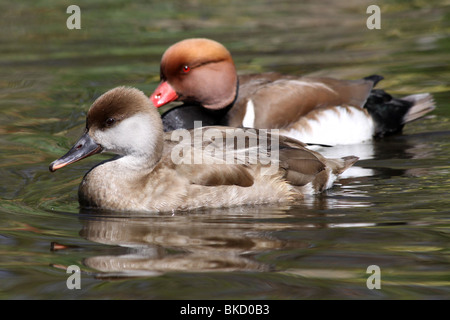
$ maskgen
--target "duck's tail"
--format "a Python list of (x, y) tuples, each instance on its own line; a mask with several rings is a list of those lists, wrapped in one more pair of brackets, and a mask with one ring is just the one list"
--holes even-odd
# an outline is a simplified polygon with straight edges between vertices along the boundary
[(360, 159), (355, 156), (348, 156), (340, 158), (324, 158), (327, 170), (324, 170), (317, 175), (313, 183), (314, 188), (315, 192), (321, 192), (332, 187), (334, 183), (338, 176), (348, 169), (355, 163)]
[(327, 158), (326, 160), (326, 164), (331, 170), (331, 171), (334, 175), (338, 175), (341, 174), (349, 168), (355, 163), (359, 160), (359, 157), (353, 156), (345, 156), (347, 157), (337, 158)]
[[(435, 105), (432, 95), (427, 93), (421, 94), (416, 94), (401, 98), (394, 98), (383, 90), (377, 89), (373, 89), (370, 94), (364, 106), (372, 117), (375, 123), (375, 136), (380, 137), (401, 132), (405, 124), (423, 117), (428, 113), (435, 109)], [(376, 76), (366, 77), (375, 82), (376, 84), (383, 77), (371, 78)]]
[(435, 109), (435, 105), (434, 100), (431, 94), (428, 93), (418, 94), (410, 95), (401, 99), (411, 102), (412, 106), (403, 118), (404, 124), (421, 118), (427, 114)]

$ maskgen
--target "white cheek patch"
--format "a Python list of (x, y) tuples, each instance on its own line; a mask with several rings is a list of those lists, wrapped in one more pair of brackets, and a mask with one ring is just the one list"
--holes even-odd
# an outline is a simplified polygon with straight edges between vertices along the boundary
[(98, 143), (107, 151), (114, 152), (122, 155), (125, 154), (131, 154), (135, 152), (143, 153), (144, 152), (149, 151), (150, 147), (152, 133), (149, 124), (148, 115), (144, 114), (136, 114), (119, 122), (113, 127), (103, 130), (97, 130), (92, 133), (94, 140)]

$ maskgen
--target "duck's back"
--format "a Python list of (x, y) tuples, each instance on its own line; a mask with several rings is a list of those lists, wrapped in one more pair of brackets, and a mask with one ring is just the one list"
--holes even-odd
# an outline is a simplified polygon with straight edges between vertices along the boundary
[(357, 107), (362, 107), (367, 99), (373, 86), (373, 81), (364, 79), (358, 80), (339, 80), (330, 78), (304, 77), (299, 78), (273, 73), (254, 75), (244, 75), (239, 78), (239, 91), (238, 98), (234, 106), (227, 116), (227, 124), (231, 126), (238, 126), (258, 128), (276, 128), (283, 129), (293, 125), (298, 120), (309, 115), (312, 111), (327, 107), (331, 107), (343, 105), (349, 105)]

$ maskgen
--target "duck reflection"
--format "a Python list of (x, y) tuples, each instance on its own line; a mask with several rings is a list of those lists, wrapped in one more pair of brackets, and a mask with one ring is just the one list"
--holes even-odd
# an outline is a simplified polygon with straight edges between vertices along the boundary
[[(204, 211), (200, 210), (187, 214), (163, 214), (140, 216), (133, 215), (127, 216), (122, 213), (118, 216), (112, 212), (105, 212), (92, 218), (92, 212), (81, 212), (90, 214), (81, 220), (84, 226), (79, 234), (88, 240), (104, 244), (121, 246), (127, 248), (127, 252), (117, 255), (105, 255), (86, 258), (84, 264), (101, 272), (119, 274), (123, 276), (148, 275), (174, 271), (186, 271), (193, 272), (246, 270), (265, 271), (270, 270), (271, 266), (254, 259), (254, 255), (265, 250), (283, 247), (283, 241), (270, 236), (266, 231), (275, 230), (281, 230), (290, 227), (286, 224), (276, 223), (266, 223), (271, 217), (279, 219), (284, 217), (288, 208), (245, 207), (231, 209), (219, 209)], [(265, 221), (248, 223), (249, 219), (256, 220), (258, 216)], [(266, 214), (270, 209), (270, 215)]]
[[(426, 168), (421, 167), (403, 168), (406, 159), (411, 160), (433, 159), (436, 154), (436, 146), (429, 142), (434, 141), (445, 140), (449, 135), (449, 131), (445, 132), (430, 132), (406, 135), (396, 135), (385, 138), (381, 141), (375, 140), (357, 144), (314, 148), (317, 151), (326, 157), (340, 157), (345, 154), (353, 154), (359, 157), (359, 161), (340, 176), (340, 179), (351, 179), (364, 177), (379, 176), (384, 178), (395, 176), (421, 176), (430, 173)], [(415, 163), (420, 164), (420, 160)]]
[(432, 158), (434, 162), (440, 149), (440, 141), (447, 141), (450, 133), (448, 130), (447, 132), (430, 132), (406, 135), (402, 135), (394, 136), (384, 139), (382, 143), (375, 141), (372, 143), (373, 151), (373, 156), (365, 158), (355, 164), (372, 171), (372, 175), (382, 179), (400, 176), (413, 177), (418, 177), (430, 174), (429, 162)]
[(93, 211), (82, 210), (80, 220), (83, 226), (80, 235), (88, 240), (98, 243), (121, 247), (122, 250), (104, 255), (97, 255), (84, 259), (84, 264), (103, 273), (99, 277), (120, 277), (150, 275), (179, 271), (191, 272), (224, 271), (270, 271), (276, 268), (259, 258), (265, 253), (282, 248), (306, 248), (311, 244), (307, 241), (293, 241), (284, 236), (292, 230), (307, 230), (328, 228), (328, 224), (321, 221), (319, 216), (326, 216), (329, 209), (335, 206), (342, 207), (354, 207), (360, 205), (368, 205), (367, 200), (361, 201), (330, 195), (315, 199), (306, 197), (300, 204), (293, 206), (277, 206), (271, 205), (249, 206), (221, 209), (205, 209), (186, 212), (163, 213), (155, 214), (117, 213), (110, 211)]

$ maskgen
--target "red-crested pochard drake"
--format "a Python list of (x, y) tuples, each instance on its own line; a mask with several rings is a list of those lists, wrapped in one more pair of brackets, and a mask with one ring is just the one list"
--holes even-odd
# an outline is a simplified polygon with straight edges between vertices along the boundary
[(373, 90), (374, 85), (383, 78), (375, 75), (358, 80), (339, 80), (330, 78), (308, 77), (297, 77), (271, 73), (244, 75), (238, 76), (230, 52), (220, 43), (209, 39), (197, 38), (180, 41), (168, 48), (162, 57), (160, 69), (161, 82), (150, 97), (156, 107), (160, 107), (172, 101), (181, 101), (185, 103), (166, 112), (162, 116), (165, 131), (181, 128), (191, 129), (195, 120), (202, 121), (203, 125), (226, 125), (236, 127), (244, 127), (269, 129), (278, 128), (282, 134), (309, 143), (331, 145), (359, 143), (373, 138), (401, 132), (404, 125), (423, 116), (435, 108), (431, 94), (417, 94), (398, 99), (394, 98), (382, 90)]
[[(338, 159), (326, 159), (318, 153), (305, 148), (304, 144), (294, 139), (265, 132), (271, 141), (264, 146), (253, 142), (261, 143), (265, 135), (260, 135), (264, 130), (223, 127), (205, 127), (192, 130), (180, 130), (164, 133), (160, 115), (146, 95), (136, 88), (119, 87), (107, 92), (98, 98), (88, 110), (85, 133), (65, 155), (51, 163), (49, 169), (53, 172), (67, 165), (92, 155), (105, 151), (114, 153), (119, 156), (95, 165), (84, 177), (79, 187), (79, 202), (82, 207), (126, 211), (158, 211), (187, 210), (202, 207), (226, 207), (239, 205), (294, 201), (306, 194), (313, 194), (331, 187), (337, 176), (357, 161), (357, 157), (350, 156)], [(232, 138), (221, 144), (219, 137), (232, 133)], [(257, 151), (260, 158), (251, 157), (250, 151)], [(235, 139), (246, 139), (243, 144), (235, 143)], [(268, 163), (267, 158), (276, 159)], [(194, 160), (200, 155), (200, 161)]]

